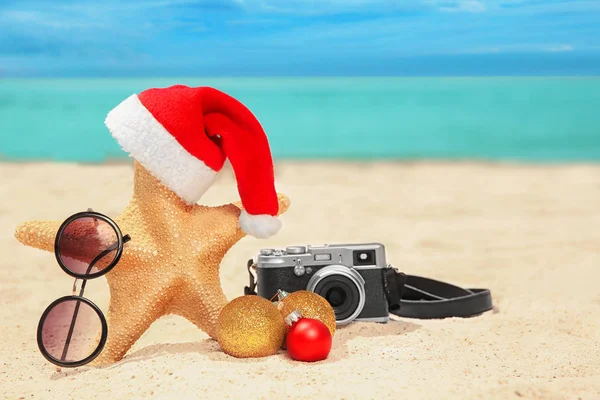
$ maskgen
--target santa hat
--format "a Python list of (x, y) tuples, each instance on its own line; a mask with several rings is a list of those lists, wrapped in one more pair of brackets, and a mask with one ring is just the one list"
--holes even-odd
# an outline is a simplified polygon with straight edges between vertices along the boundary
[(281, 225), (276, 216), (278, 212), (278, 200), (274, 185), (273, 163), (267, 138), (258, 120), (244, 105), (229, 95), (210, 87), (192, 87), (177, 85), (166, 88), (154, 88), (132, 95), (108, 113), (105, 124), (120, 146), (166, 186), (187, 203), (194, 204), (200, 199), (210, 186), (228, 158), (234, 170), (243, 207), (238, 224), (245, 233), (260, 238), (266, 238), (275, 234)]

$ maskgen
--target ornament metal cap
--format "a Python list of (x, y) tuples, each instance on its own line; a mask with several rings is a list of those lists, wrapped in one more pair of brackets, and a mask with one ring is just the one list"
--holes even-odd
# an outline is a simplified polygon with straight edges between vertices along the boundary
[(278, 289), (277, 293), (278, 301), (282, 301), (284, 299), (289, 295), (289, 293), (280, 289)]
[(292, 312), (284, 319), (286, 324), (290, 326), (295, 322), (296, 322), (303, 317), (302, 316), (300, 312), (297, 309)]
[(282, 299), (283, 301), (289, 294), (289, 293), (280, 289), (278, 289), (276, 295), (278, 300), (277, 302), (277, 306), (280, 311), (283, 307)]

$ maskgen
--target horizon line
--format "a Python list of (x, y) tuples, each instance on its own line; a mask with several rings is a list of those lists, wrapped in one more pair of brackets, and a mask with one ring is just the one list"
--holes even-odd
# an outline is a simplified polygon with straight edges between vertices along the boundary
[[(467, 164), (472, 165), (507, 166), (514, 165), (558, 167), (563, 166), (600, 166), (600, 160), (587, 158), (579, 159), (557, 159), (506, 157), (495, 158), (491, 157), (428, 157), (379, 157), (365, 158), (337, 157), (273, 157), (274, 164), (282, 163), (299, 164), (321, 163), (326, 164), (330, 163), (337, 164), (400, 164), (404, 165), (411, 164)], [(113, 157), (102, 160), (90, 160), (82, 161), (45, 158), (13, 158), (0, 155), (0, 164), (38, 165), (43, 164), (53, 164), (87, 166), (99, 166), (132, 165), (134, 160), (130, 157)], [(223, 169), (231, 168), (228, 159)]]
[(30, 80), (34, 79), (43, 80), (53, 80), (70, 79), (74, 80), (95, 79), (171, 79), (175, 78), (180, 79), (268, 79), (279, 78), (314, 79), (349, 78), (353, 79), (358, 78), (449, 78), (457, 79), (466, 78), (600, 78), (600, 74), (594, 75), (584, 75), (572, 74), (558, 75), (530, 74), (508, 75), (494, 75), (475, 74), (471, 75), (196, 75), (144, 75), (134, 76), (122, 75), (108, 76), (104, 75), (74, 76), (46, 76), (42, 75), (36, 76), (0, 76), (0, 81), (5, 80)]

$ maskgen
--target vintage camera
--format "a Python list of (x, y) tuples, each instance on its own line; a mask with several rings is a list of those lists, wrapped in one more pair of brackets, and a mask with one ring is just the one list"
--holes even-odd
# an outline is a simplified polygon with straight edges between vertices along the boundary
[[(246, 293), (254, 293), (254, 287), (258, 286), (256, 294), (271, 300), (277, 293), (278, 289), (288, 292), (306, 290), (314, 292), (325, 298), (333, 307), (338, 325), (343, 325), (353, 321), (387, 322), (389, 318), (389, 310), (398, 308), (406, 276), (386, 263), (385, 248), (381, 243), (368, 243), (366, 244), (341, 244), (317, 246), (290, 246), (283, 249), (262, 249), (254, 260), (250, 260), (248, 266), (250, 274), (251, 286), (246, 288)], [(254, 284), (251, 268), (256, 269), (256, 285)]]

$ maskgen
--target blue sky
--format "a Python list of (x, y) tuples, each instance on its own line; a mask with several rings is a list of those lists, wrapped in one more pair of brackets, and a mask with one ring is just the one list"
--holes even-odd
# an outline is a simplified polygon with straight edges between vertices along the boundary
[(78, 0), (0, 0), (0, 76), (92, 76), (323, 75), (600, 75), (600, 1), (528, 0), (174, 0), (100, 1)]

